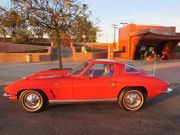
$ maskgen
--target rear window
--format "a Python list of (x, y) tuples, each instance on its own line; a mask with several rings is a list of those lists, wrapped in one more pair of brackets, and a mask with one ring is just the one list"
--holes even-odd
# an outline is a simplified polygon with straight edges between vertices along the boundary
[(125, 72), (129, 73), (133, 73), (138, 72), (138, 68), (132, 65), (127, 65), (126, 63), (125, 68)]

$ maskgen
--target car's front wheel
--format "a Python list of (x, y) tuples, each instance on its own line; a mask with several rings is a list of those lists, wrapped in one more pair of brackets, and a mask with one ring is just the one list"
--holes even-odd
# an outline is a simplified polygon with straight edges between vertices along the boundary
[(45, 107), (47, 104), (47, 99), (45, 95), (41, 91), (37, 90), (27, 90), (23, 91), (20, 95), (19, 99), (19, 103), (23, 110), (27, 111), (28, 112), (36, 112), (40, 111), (45, 108)]
[(136, 88), (127, 88), (123, 90), (119, 96), (118, 102), (119, 104), (124, 110), (129, 111), (136, 111), (140, 110), (143, 105), (145, 101), (145, 96), (144, 92), (140, 89)]

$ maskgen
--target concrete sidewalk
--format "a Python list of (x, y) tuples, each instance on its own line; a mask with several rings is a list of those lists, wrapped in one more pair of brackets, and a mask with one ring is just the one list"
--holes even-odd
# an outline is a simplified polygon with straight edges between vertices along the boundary
[[(58, 68), (58, 62), (54, 61), (56, 62), (52, 61), (54, 62), (48, 62), (32, 63), (0, 63), (0, 85), (6, 85), (15, 81), (23, 77), (28, 76), (36, 72), (42, 71), (44, 70), (48, 70), (54, 68)], [(63, 68), (73, 68), (77, 65), (83, 63), (80, 61), (81, 62), (73, 61), (65, 61), (63, 66), (65, 67)]]
[[(25, 76), (28, 76), (34, 73), (39, 71), (46, 70), (53, 68), (58, 68), (58, 62), (56, 61), (54, 61), (52, 62), (31, 63), (0, 63), (0, 85), (6, 85), (19, 79)], [(154, 65), (155, 67), (155, 76), (163, 80), (167, 81), (171, 83), (180, 83), (180, 60), (175, 60), (171, 61), (157, 61), (156, 64), (156, 66), (154, 61), (124, 61), (127, 63), (132, 64), (148, 71), (152, 73), (153, 73)], [(64, 67), (67, 68), (73, 68), (82, 63), (82, 61), (74, 61), (70, 60), (72, 61), (64, 61)]]
[(167, 61), (126, 61), (126, 62), (137, 66), (143, 69), (148, 71), (153, 74), (155, 73), (155, 77), (156, 77), (169, 82), (170, 83), (180, 83), (180, 60), (171, 60)]

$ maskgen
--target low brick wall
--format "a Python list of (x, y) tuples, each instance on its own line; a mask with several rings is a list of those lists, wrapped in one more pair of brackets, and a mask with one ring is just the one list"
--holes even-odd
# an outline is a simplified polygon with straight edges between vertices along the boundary
[(50, 43), (51, 42), (49, 38), (32, 38), (34, 39), (30, 39), (28, 42), (42, 43)]
[(117, 43), (73, 43), (75, 44), (79, 45), (77, 44), (82, 45), (83, 45), (91, 47), (94, 49), (108, 50), (108, 46), (111, 46), (115, 49), (117, 45)]
[(31, 54), (32, 56), (32, 62), (48, 61), (52, 60), (51, 59), (51, 57), (49, 53), (0, 53), (0, 62), (27, 62), (26, 57), (26, 55)]
[(180, 53), (175, 53), (174, 56), (175, 59), (180, 59)]
[(107, 51), (104, 51), (100, 52), (92, 52), (84, 53), (78, 52), (80, 53), (77, 52), (73, 54), (73, 59), (76, 60), (85, 60), (96, 59), (100, 59), (105, 58), (106, 60), (107, 56), (107, 53), (108, 55)]
[(101, 52), (97, 52), (93, 53), (93, 59), (96, 59), (107, 58), (108, 52), (107, 51), (103, 51)]
[[(50, 39), (48, 38), (33, 38), (28, 41), (26, 42), (30, 42), (43, 43), (50, 43)], [(0, 42), (12, 42), (12, 38), (6, 38), (0, 37)]]
[(0, 45), (0, 53), (11, 52), (27, 51), (35, 50), (46, 49), (50, 49), (50, 47), (46, 46), (38, 46), (34, 45), (20, 44), (7, 43), (1, 42)]

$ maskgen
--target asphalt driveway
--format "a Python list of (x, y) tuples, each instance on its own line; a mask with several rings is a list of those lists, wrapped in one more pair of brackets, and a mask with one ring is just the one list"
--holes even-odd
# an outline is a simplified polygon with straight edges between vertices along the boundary
[[(46, 110), (42, 112), (38, 113), (28, 113), (21, 110), (18, 105), (16, 101), (11, 101), (6, 98), (2, 96), (2, 85), (6, 85), (24, 76), (27, 76), (35, 72), (49, 69), (58, 67), (57, 62), (35, 63), (27, 64), (29, 63), (0, 63), (0, 135), (103, 135), (133, 135), (131, 134), (140, 135), (179, 135), (180, 131), (180, 85), (180, 61), (164, 61), (162, 62), (158, 62), (156, 66), (156, 76), (167, 81), (171, 82), (171, 87), (175, 89), (172, 93), (163, 95), (152, 99), (148, 99), (143, 109), (140, 111), (133, 113), (126, 112), (119, 108), (117, 104), (112, 102), (104, 103), (78, 104), (58, 105), (54, 105), (48, 106)], [(149, 71), (153, 73), (154, 62), (128, 61), (128, 63), (133, 64)], [(74, 68), (76, 65), (82, 63), (73, 61), (71, 62), (65, 62), (64, 66), (68, 68), (70, 67)]]
[(21, 110), (18, 105), (16, 101), (10, 101), (3, 97), (0, 93), (0, 135), (133, 135), (178, 135), (180, 132), (180, 101), (179, 103), (180, 95), (180, 84), (174, 84), (170, 86), (175, 89), (172, 93), (154, 98), (147, 101), (143, 109), (140, 111), (133, 113), (126, 112), (119, 108), (117, 104), (109, 102), (109, 103), (70, 104), (68, 105), (53, 105), (48, 107), (45, 111), (38, 113), (28, 113)]

